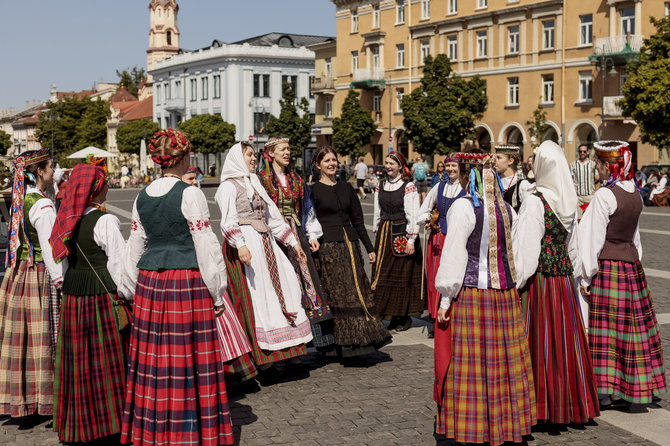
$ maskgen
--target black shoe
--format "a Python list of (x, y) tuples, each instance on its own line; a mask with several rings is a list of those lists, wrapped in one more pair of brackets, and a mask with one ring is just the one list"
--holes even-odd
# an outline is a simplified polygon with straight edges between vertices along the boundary
[(427, 338), (430, 339), (434, 339), (435, 335), (434, 331), (429, 331), (427, 335)]
[(600, 404), (600, 408), (601, 412), (607, 410), (628, 411), (632, 405), (632, 403), (623, 399), (619, 399), (608, 404)]
[(393, 316), (391, 319), (389, 324), (387, 328), (390, 331), (394, 330), (397, 328), (401, 321), (399, 317)]
[(396, 327), (395, 331), (397, 332), (401, 332), (409, 330), (410, 329), (412, 325), (412, 321), (411, 317), (407, 316), (403, 321), (401, 318), (401, 323)]

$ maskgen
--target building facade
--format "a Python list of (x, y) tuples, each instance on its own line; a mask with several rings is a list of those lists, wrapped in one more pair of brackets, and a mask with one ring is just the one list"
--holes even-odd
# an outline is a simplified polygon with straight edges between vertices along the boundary
[(315, 74), (311, 81), (311, 90), (315, 97), (315, 123), (312, 129), (312, 133), (316, 138), (316, 146), (319, 147), (325, 145), (332, 146), (332, 129), (333, 107), (333, 99), (336, 93), (335, 86), (337, 63), (337, 49), (335, 40), (331, 40), (324, 42), (309, 46), (310, 50), (314, 51), (315, 55)]
[(310, 89), (310, 80), (314, 75), (314, 52), (305, 47), (332, 39), (328, 37), (271, 33), (238, 42), (228, 44), (215, 40), (211, 46), (195, 51), (181, 50), (180, 54), (155, 63), (154, 68), (150, 73), (153, 77), (154, 119), (162, 128), (175, 127), (182, 121), (200, 114), (220, 114), (224, 120), (236, 126), (236, 140), (251, 140), (259, 144), (267, 140), (266, 124), (270, 114), (279, 115), (283, 83), (292, 83), (298, 97), (309, 98), (311, 113), (314, 113), (314, 99)]
[(333, 111), (337, 116), (349, 88), (361, 89), (361, 104), (371, 111), (379, 130), (371, 143), (369, 161), (380, 163), (389, 147), (415, 157), (404, 135), (401, 99), (420, 84), (423, 57), (443, 53), (451, 58), (453, 71), (466, 79), (478, 74), (487, 81), (488, 108), (476, 126), (476, 139), (471, 143), (488, 150), (497, 144), (518, 144), (527, 158), (531, 152), (531, 141), (526, 123), (538, 107), (547, 113), (547, 130), (541, 139), (551, 139), (562, 145), (569, 160), (574, 160), (578, 145), (601, 139), (629, 140), (636, 164), (641, 165), (658, 160), (658, 149), (641, 142), (638, 128), (635, 122), (623, 116), (617, 104), (626, 75), (626, 64), (637, 57), (644, 38), (656, 32), (648, 19), (668, 13), (668, 3), (660, 0), (599, 0), (590, 2), (563, 0), (331, 0), (336, 6), (337, 32), (337, 67), (334, 77)]

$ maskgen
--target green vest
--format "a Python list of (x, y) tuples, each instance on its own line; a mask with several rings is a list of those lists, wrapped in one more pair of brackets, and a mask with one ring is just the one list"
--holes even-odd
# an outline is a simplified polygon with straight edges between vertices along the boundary
[(139, 269), (151, 271), (187, 269), (198, 269), (198, 264), (195, 249), (188, 223), (181, 211), (182, 196), (185, 189), (190, 186), (179, 180), (166, 195), (159, 197), (150, 197), (144, 189), (139, 195), (137, 201), (137, 210), (147, 238), (147, 248), (137, 265)]
[(98, 221), (105, 213), (99, 210), (94, 210), (80, 219), (74, 230), (69, 244), (70, 250), (68, 257), (69, 266), (64, 278), (62, 293), (77, 296), (84, 296), (103, 295), (108, 292), (114, 294), (116, 290), (116, 285), (112, 279), (107, 267), (108, 258), (104, 251), (96, 243), (94, 237), (94, 228)]
[(291, 217), (294, 221), (297, 226), (301, 226), (301, 221), (298, 217), (295, 212), (295, 201), (293, 195), (291, 194), (287, 197), (284, 192), (282, 188), (279, 188), (277, 204), (280, 211), (284, 217)]
[[(35, 262), (43, 262), (43, 258), (38, 235), (36, 230), (31, 223), (29, 217), (30, 211), (33, 205), (40, 199), (45, 198), (41, 194), (34, 192), (25, 195), (24, 202), (24, 220), (21, 224), (21, 226), (26, 225), (26, 229), (29, 239), (33, 246)], [(23, 231), (20, 227), (19, 232), (20, 247), (17, 254), (17, 258), (22, 261), (29, 261), (29, 253), (28, 244), (23, 234)]]

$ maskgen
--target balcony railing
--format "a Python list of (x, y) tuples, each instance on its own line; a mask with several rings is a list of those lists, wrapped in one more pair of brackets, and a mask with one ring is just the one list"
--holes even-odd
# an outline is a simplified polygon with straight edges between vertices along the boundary
[(351, 87), (353, 88), (372, 89), (385, 87), (385, 69), (382, 67), (374, 67), (370, 68), (357, 68), (353, 74), (353, 80), (351, 83)]
[(603, 99), (603, 115), (611, 117), (622, 117), (623, 115), (621, 107), (618, 106), (617, 103), (619, 100), (623, 99), (623, 96), (605, 96)]
[(325, 76), (320, 77), (315, 77), (311, 79), (311, 88), (313, 92), (316, 92), (324, 90), (330, 90), (334, 89), (334, 79), (330, 76)]
[(621, 35), (617, 36), (613, 36), (600, 38), (596, 38), (595, 47), (595, 54), (606, 55), (619, 53), (625, 50), (627, 42), (633, 52), (639, 52), (643, 44), (644, 36), (640, 35)]
[(165, 104), (164, 106), (166, 110), (183, 110), (185, 109), (184, 98), (171, 98), (165, 100)]

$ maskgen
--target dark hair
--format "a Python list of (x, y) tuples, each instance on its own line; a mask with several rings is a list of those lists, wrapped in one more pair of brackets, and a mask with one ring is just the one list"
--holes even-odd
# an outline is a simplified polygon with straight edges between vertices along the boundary
[[(24, 169), (25, 182), (35, 186), (36, 183), (31, 180), (27, 174), (32, 174), (36, 179), (38, 169), (46, 169), (48, 165), (51, 160), (49, 158), (34, 164), (27, 165)], [(30, 153), (29, 151), (25, 153)]]
[(312, 158), (312, 163), (316, 166), (324, 159), (327, 154), (332, 153), (337, 159), (337, 153), (332, 147), (328, 146), (320, 146), (315, 152)]

